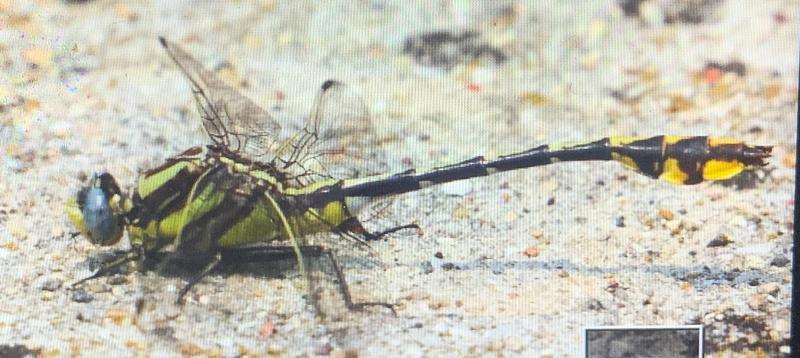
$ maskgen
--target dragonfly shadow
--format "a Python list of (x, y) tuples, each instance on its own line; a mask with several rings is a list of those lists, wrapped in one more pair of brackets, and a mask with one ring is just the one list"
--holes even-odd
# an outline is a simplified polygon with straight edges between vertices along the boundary
[(491, 261), (487, 260), (477, 261), (445, 262), (453, 265), (453, 269), (460, 270), (489, 270), (497, 274), (501, 274), (507, 270), (530, 270), (565, 271), (569, 273), (580, 273), (599, 276), (607, 274), (624, 274), (637, 273), (670, 277), (677, 281), (691, 281), (694, 287), (700, 289), (723, 285), (733, 285), (775, 282), (780, 283), (784, 279), (781, 275), (767, 273), (762, 270), (742, 270), (736, 269), (732, 270), (702, 265), (683, 266), (659, 264), (610, 266), (606, 267), (581, 265), (569, 260), (563, 260), (533, 261)]
[[(235, 274), (243, 274), (259, 277), (283, 279), (292, 276), (292, 272), (297, 273), (297, 258), (292, 248), (278, 247), (280, 248), (248, 252), (244, 250), (233, 250), (229, 252), (223, 251), (221, 260), (212, 272), (217, 275), (228, 276)], [(139, 263), (141, 271), (158, 271), (159, 275), (167, 277), (179, 277), (187, 279), (203, 269), (211, 257), (199, 257), (191, 258), (179, 256), (172, 256), (168, 253), (162, 252), (151, 252), (144, 262)], [(120, 250), (104, 251), (89, 256), (83, 265), (88, 266), (93, 271), (100, 269), (104, 265), (128, 254), (128, 251)], [(129, 269), (123, 266), (108, 273), (111, 275), (124, 273)]]

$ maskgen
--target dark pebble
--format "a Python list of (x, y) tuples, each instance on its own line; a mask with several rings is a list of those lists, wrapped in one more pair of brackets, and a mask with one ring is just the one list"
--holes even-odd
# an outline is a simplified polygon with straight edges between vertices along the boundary
[(782, 255), (779, 255), (772, 260), (770, 264), (773, 266), (778, 267), (784, 267), (790, 263), (790, 259)]
[(718, 237), (710, 241), (707, 245), (707, 247), (722, 247), (726, 246), (731, 243), (730, 239), (725, 235), (719, 235)]
[(588, 305), (588, 309), (597, 311), (601, 310), (605, 308), (603, 305), (600, 301), (596, 299), (593, 299), (589, 301)]
[(432, 273), (434, 270), (432, 263), (430, 261), (426, 261), (421, 264), (421, 265), (423, 272), (423, 273), (428, 274)]
[(751, 286), (756, 286), (760, 285), (760, 281), (756, 278), (755, 278), (751, 280), (747, 283)]
[(439, 259), (443, 259), (444, 257), (442, 253), (441, 252), (437, 252), (434, 254), (434, 258), (435, 257)]
[(625, 220), (624, 216), (620, 216), (615, 219), (615, 225), (618, 227), (625, 227), (625, 223), (624, 220)]
[(42, 283), (41, 288), (42, 290), (47, 291), (55, 291), (59, 289), (62, 285), (64, 281), (57, 279), (50, 279)]
[(83, 289), (78, 289), (73, 292), (72, 296), (72, 300), (76, 302), (83, 303), (87, 303), (93, 301), (94, 297)]

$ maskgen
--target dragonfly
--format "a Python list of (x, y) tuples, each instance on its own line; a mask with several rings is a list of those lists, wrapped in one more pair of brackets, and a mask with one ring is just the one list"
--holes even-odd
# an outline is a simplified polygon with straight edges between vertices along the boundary
[(521, 169), (575, 161), (615, 161), (645, 176), (680, 185), (689, 185), (731, 178), (749, 167), (766, 166), (772, 146), (750, 145), (735, 139), (700, 136), (661, 135), (649, 137), (612, 136), (592, 141), (537, 146), (520, 152), (490, 158), (482, 156), (451, 164), (386, 174), (371, 171), (368, 164), (350, 170), (343, 164), (354, 159), (365, 164), (376, 159), (370, 146), (376, 145), (373, 125), (365, 103), (345, 84), (330, 79), (321, 85), (309, 115), (301, 127), (291, 134), (266, 111), (225, 83), (179, 46), (163, 38), (159, 38), (161, 45), (190, 83), (202, 125), (211, 143), (204, 146), (193, 147), (140, 174), (137, 184), (125, 194), (110, 173), (96, 173), (67, 205), (68, 217), (83, 235), (96, 245), (109, 246), (118, 243), (126, 230), (131, 249), (78, 283), (108, 275), (122, 265), (155, 257), (199, 263), (198, 268), (178, 293), (178, 301), (217, 266), (226, 255), (251, 258), (259, 251), (275, 258), (293, 257), (303, 275), (320, 260), (326, 260), (336, 275), (341, 295), (350, 309), (379, 305), (392, 309), (392, 304), (377, 302), (353, 303), (343, 273), (330, 250), (323, 245), (310, 245), (306, 238), (329, 233), (362, 246), (400, 230), (418, 228), (416, 224), (401, 225), (377, 232), (367, 231), (357, 213), (373, 200), (419, 190), (446, 183)]

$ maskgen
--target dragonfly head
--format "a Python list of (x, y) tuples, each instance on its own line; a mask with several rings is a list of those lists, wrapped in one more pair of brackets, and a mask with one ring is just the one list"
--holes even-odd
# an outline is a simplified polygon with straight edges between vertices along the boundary
[(113, 177), (107, 173), (95, 173), (87, 185), (81, 188), (76, 197), (70, 200), (67, 205), (67, 213), (72, 222), (93, 244), (105, 246), (116, 244), (120, 240), (124, 227), (124, 211), (121, 206), (122, 196), (118, 185)]

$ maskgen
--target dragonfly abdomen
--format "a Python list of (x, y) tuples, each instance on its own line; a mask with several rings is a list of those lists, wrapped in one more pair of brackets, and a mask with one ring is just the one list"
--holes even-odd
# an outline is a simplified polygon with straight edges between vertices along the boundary
[(730, 178), (749, 166), (764, 166), (764, 160), (770, 155), (771, 147), (749, 146), (741, 142), (727, 139), (709, 137), (655, 136), (650, 138), (609, 137), (593, 142), (539, 146), (525, 151), (489, 159), (478, 157), (452, 165), (437, 167), (424, 171), (412, 169), (398, 174), (353, 182), (346, 182), (342, 189), (346, 197), (371, 197), (398, 194), (421, 189), (433, 185), (488, 175), (500, 172), (546, 165), (559, 162), (580, 161), (604, 161), (615, 160), (636, 171), (653, 178), (660, 178), (672, 183), (685, 185), (696, 184), (706, 180), (718, 180)]

